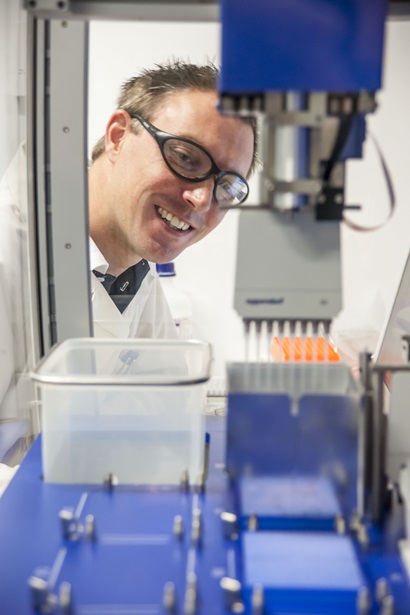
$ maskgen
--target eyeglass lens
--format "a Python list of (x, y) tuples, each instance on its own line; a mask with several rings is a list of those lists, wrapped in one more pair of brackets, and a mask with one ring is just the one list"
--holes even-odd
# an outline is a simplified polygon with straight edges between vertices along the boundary
[(164, 153), (168, 162), (174, 170), (188, 178), (196, 179), (206, 175), (212, 167), (212, 162), (208, 155), (202, 150), (190, 143), (176, 139), (167, 139), (164, 144)]
[[(194, 144), (177, 139), (170, 138), (165, 141), (163, 147), (163, 153), (168, 163), (173, 170), (180, 175), (189, 179), (198, 179), (205, 178), (211, 170), (213, 166), (213, 162), (206, 152)], [(214, 194), (217, 202), (226, 204), (235, 205), (243, 201), (246, 197), (248, 193), (248, 187), (242, 178), (234, 173), (225, 172), (217, 177)]]
[(217, 179), (215, 190), (215, 199), (220, 204), (226, 203), (224, 204), (236, 205), (242, 202), (248, 196), (248, 186), (239, 176), (233, 173), (227, 172)]

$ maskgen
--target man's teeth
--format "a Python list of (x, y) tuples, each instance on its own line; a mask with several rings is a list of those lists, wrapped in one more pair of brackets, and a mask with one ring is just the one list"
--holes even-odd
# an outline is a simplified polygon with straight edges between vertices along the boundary
[(190, 226), (190, 225), (182, 221), (176, 216), (167, 211), (161, 207), (157, 207), (157, 210), (160, 215), (171, 227), (179, 230), (186, 231)]

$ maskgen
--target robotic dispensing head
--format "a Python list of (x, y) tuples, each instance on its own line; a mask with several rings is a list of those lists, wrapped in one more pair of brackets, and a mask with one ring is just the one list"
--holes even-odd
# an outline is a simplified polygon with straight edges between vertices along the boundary
[(235, 299), (235, 308), (244, 321), (247, 334), (253, 322), (257, 333), (266, 326), (269, 339), (274, 325), (282, 334), (286, 323), (291, 336), (298, 332), (303, 336), (310, 327), (314, 336), (322, 322), (325, 334), (342, 306), (339, 223), (343, 218), (344, 203), (345, 161), (351, 158), (361, 158), (365, 131), (365, 115), (376, 108), (375, 95), (381, 84), (383, 37), (387, 6), (386, 0), (357, 0), (353, 2), (334, 0), (324, 3), (320, 0), (265, 1), (223, 0), (221, 8), (222, 28), (222, 59), (220, 108), (223, 113), (244, 115), (257, 114), (260, 125), (260, 157), (262, 164), (259, 180), (259, 207), (244, 205), (248, 211), (240, 216)]

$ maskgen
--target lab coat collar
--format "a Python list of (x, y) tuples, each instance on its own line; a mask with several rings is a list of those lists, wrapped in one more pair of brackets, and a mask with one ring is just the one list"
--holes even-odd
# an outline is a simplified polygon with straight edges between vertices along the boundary
[(95, 270), (103, 274), (107, 272), (109, 265), (105, 259), (101, 252), (90, 236), (89, 240), (90, 260), (91, 270), (93, 271)]
[[(101, 252), (90, 236), (89, 238), (90, 262), (90, 267), (91, 271), (95, 270), (103, 274), (107, 272), (109, 265)], [(156, 268), (155, 264), (148, 262), (150, 269), (149, 273), (146, 275), (150, 276), (157, 277)]]
[[(91, 275), (91, 284), (94, 325), (94, 335), (97, 337), (106, 337), (125, 338), (129, 337), (132, 325), (135, 318), (139, 318), (149, 294), (151, 286), (157, 276), (155, 265), (148, 262), (150, 269), (141, 286), (137, 294), (123, 313), (121, 314), (100, 281), (95, 275)], [(89, 241), (90, 251), (90, 263), (91, 271), (96, 270), (105, 275), (109, 265), (91, 237)]]

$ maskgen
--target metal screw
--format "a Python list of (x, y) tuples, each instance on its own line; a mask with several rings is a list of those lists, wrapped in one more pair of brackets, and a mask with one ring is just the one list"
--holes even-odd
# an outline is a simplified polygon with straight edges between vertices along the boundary
[(118, 478), (115, 474), (111, 473), (109, 473), (104, 477), (103, 482), (104, 486), (107, 490), (111, 491), (113, 490), (116, 485), (117, 487), (119, 483)]
[(358, 528), (357, 531), (357, 538), (360, 544), (361, 544), (363, 548), (367, 548), (369, 544), (369, 538), (366, 526), (365, 527), (364, 523), (360, 523)]
[(201, 472), (198, 476), (197, 482), (195, 486), (197, 494), (198, 493), (204, 493), (205, 491), (205, 476), (204, 472)]
[(69, 133), (70, 132), (70, 128), (68, 126), (64, 126), (63, 129), (62, 129), (65, 134)]
[(353, 511), (352, 516), (350, 522), (350, 529), (357, 532), (359, 526), (361, 522), (361, 517), (358, 511)]
[(251, 531), (255, 531), (257, 530), (259, 525), (257, 516), (255, 514), (251, 514), (248, 519), (247, 526), (248, 530)]
[(31, 595), (31, 600), (33, 608), (36, 612), (38, 612), (47, 607), (49, 599), (49, 589), (47, 581), (45, 579), (32, 575), (28, 580), (28, 584), (30, 589)]
[(66, 249), (70, 249), (72, 248), (72, 244), (70, 243), (66, 243), (65, 246)]
[(175, 585), (171, 582), (167, 582), (164, 587), (163, 600), (163, 605), (166, 611), (173, 614), (176, 610), (176, 594)]
[(226, 539), (233, 540), (237, 540), (238, 536), (238, 521), (237, 516), (233, 513), (227, 512), (225, 511), (221, 513), (220, 517), (223, 524), (224, 535)]
[(346, 523), (344, 517), (340, 514), (338, 514), (335, 519), (335, 528), (337, 533), (340, 534), (345, 534), (346, 530)]
[(237, 613), (244, 613), (244, 607), (241, 596), (241, 584), (238, 580), (227, 577), (223, 577), (220, 582), (220, 586), (222, 590), (224, 595), (225, 605), (226, 609), (232, 612)]
[(181, 490), (186, 491), (190, 490), (189, 489), (189, 475), (187, 470), (185, 469), (181, 472), (180, 485)]
[(197, 578), (194, 572), (188, 575), (187, 582), (184, 604), (184, 611), (185, 615), (195, 615), (197, 607), (198, 592), (197, 585)]
[(85, 535), (89, 540), (94, 541), (96, 540), (96, 528), (95, 519), (94, 515), (90, 514), (89, 513), (86, 517), (85, 522)]
[(59, 598), (58, 600), (60, 608), (61, 613), (64, 615), (66, 614), (69, 615), (71, 611), (72, 601), (71, 584), (65, 581), (60, 584), (59, 589)]
[(202, 517), (200, 509), (196, 508), (193, 512), (193, 516), (191, 530), (191, 540), (194, 545), (198, 546), (201, 540), (202, 536)]
[(357, 597), (357, 613), (360, 615), (367, 615), (370, 609), (371, 605), (369, 591), (367, 587), (363, 586), (358, 590)]
[(383, 599), (381, 603), (381, 615), (394, 615), (395, 608), (394, 605), (394, 599), (392, 595), (388, 595), (383, 598)]
[(173, 528), (173, 534), (176, 539), (177, 540), (181, 542), (184, 536), (184, 524), (183, 519), (181, 515), (177, 515), (174, 517)]
[(380, 603), (387, 596), (389, 592), (388, 590), (388, 586), (386, 578), (382, 577), (376, 581), (375, 595), (376, 593), (376, 598)]
[(74, 514), (73, 509), (69, 508), (64, 508), (59, 511), (59, 515), (63, 537), (64, 539), (73, 540), (78, 540), (79, 536), (78, 531), (78, 520)]
[(184, 611), (185, 615), (195, 615), (197, 602), (197, 594), (195, 590), (193, 589), (187, 589), (185, 595), (184, 607)]
[(253, 587), (251, 599), (252, 609), (252, 615), (263, 615), (265, 599), (264, 601), (264, 587), (260, 584), (258, 584)]

